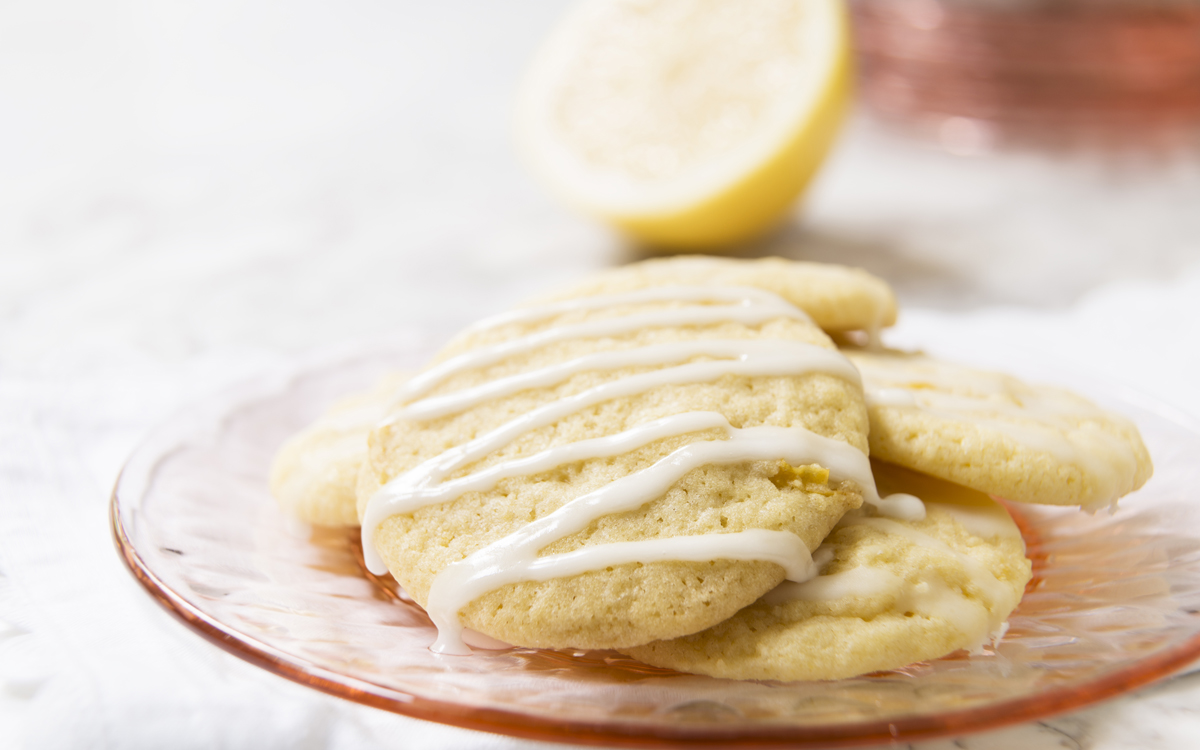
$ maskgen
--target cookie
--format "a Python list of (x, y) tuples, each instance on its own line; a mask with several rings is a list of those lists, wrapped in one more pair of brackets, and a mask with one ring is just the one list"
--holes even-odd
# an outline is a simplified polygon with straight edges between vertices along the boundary
[(668, 284), (719, 284), (754, 287), (773, 292), (804, 310), (817, 326), (828, 333), (855, 331), (875, 332), (894, 323), (897, 315), (895, 295), (886, 282), (860, 269), (830, 264), (791, 261), (775, 257), (752, 260), (698, 256), (678, 256), (645, 261), (605, 271), (567, 290), (555, 298), (616, 292)]
[(980, 493), (876, 463), (880, 490), (892, 485), (926, 500), (927, 516), (920, 522), (881, 518), (870, 506), (848, 513), (814, 555), (821, 565), (820, 575), (803, 583), (786, 583), (726, 621), (701, 633), (622, 651), (651, 665), (725, 678), (792, 681), (841, 679), (937, 658), (960, 649), (976, 650), (1005, 631), (1005, 620), (1018, 603), (1032, 572), (1018, 528), (1003, 508)]
[(400, 385), (409, 375), (396, 372), (382, 379), (369, 391), (345, 397), (334, 404), (314, 423), (286, 441), (273, 458), (269, 479), (271, 492), (287, 515), (310, 524), (331, 527), (353, 527), (359, 524), (355, 494), (358, 474), (366, 454), (368, 435), (382, 417)]
[(872, 456), (1013, 501), (1059, 505), (1079, 505), (1089, 510), (1112, 505), (1122, 496), (1142, 486), (1152, 473), (1151, 459), (1134, 423), (1063, 389), (1029, 385), (1011, 376), (976, 370), (919, 355), (851, 352), (850, 356), (863, 374), (870, 415), (870, 448)]
[(372, 570), (389, 570), (440, 627), (436, 650), (463, 653), (459, 634), (464, 625), (510, 644), (537, 647), (622, 648), (702, 630), (732, 615), (786, 578), (807, 575), (809, 555), (843, 514), (874, 493), (865, 451), (867, 421), (857, 373), (806, 315), (781, 298), (763, 290), (692, 283), (594, 294), (517, 310), (468, 329), (401, 390), (403, 403), (372, 434), (358, 485), (365, 553)]

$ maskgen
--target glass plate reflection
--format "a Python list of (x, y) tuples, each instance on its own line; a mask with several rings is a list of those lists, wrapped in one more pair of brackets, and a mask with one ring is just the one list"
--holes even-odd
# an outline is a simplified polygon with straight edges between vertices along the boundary
[(430, 653), (434, 629), (423, 611), (396, 591), (393, 581), (365, 575), (356, 533), (295, 527), (282, 516), (266, 488), (271, 455), (286, 437), (312, 420), (332, 398), (366, 385), (389, 368), (418, 366), (429, 352), (421, 345), (402, 346), (305, 366), (285, 377), (269, 377), (221, 395), (172, 419), (143, 444), (124, 469), (112, 497), (112, 519), (119, 550), (144, 587), (174, 615), (222, 648), (283, 676), (347, 699), (427, 720), (539, 739), (652, 747), (688, 744), (747, 746), (830, 746), (953, 735), (1038, 718), (1087, 705), (1170, 674), (1200, 655), (1200, 512), (1195, 495), (1200, 482), (1200, 432), (1186, 420), (1091, 389), (1087, 394), (1136, 420), (1157, 464), (1154, 479), (1113, 514), (1010, 505), (1025, 535), (1035, 575), (1005, 637), (995, 650), (973, 657), (962, 652), (900, 670), (827, 683), (733, 682), (655, 669), (612, 652), (564, 652), (517, 648), (458, 657)]

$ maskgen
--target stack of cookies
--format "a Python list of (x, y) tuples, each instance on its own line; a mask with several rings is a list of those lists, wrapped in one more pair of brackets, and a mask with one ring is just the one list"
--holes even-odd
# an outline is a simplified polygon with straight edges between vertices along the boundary
[(1104, 507), (1145, 483), (1152, 468), (1135, 426), (1072, 394), (906, 354), (837, 348), (835, 341), (875, 340), (896, 319), (895, 297), (884, 282), (856, 269), (772, 259), (671, 258), (617, 268), (561, 293), (483, 321), (453, 339), (424, 371), (347, 399), (281, 449), (272, 471), (272, 489), (286, 511), (313, 524), (361, 527), (366, 563), (376, 573), (390, 572), (438, 626), (437, 652), (469, 655), (472, 634), (525, 647), (615, 649), (654, 665), (727, 678), (791, 680), (837, 679), (978, 648), (1001, 636), (1031, 574), (1020, 533), (995, 496), (1021, 502)]

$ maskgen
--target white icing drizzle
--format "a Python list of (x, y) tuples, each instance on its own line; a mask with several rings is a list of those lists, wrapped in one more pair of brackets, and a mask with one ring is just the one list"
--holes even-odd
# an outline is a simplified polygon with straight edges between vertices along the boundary
[(903, 388), (878, 388), (871, 390), (867, 396), (869, 405), (877, 406), (908, 407), (917, 406), (917, 400), (912, 392)]
[[(493, 567), (481, 571), (484, 560), (461, 570), (452, 565), (439, 573), (430, 592), (427, 609), (438, 630), (438, 637), (431, 648), (434, 652), (458, 655), (471, 653), (459, 636), (463, 628), (456, 613), (474, 599), (504, 585), (525, 581), (541, 581), (584, 573), (624, 564), (675, 561), (705, 562), (716, 559), (774, 562), (785, 569), (789, 578), (801, 579), (814, 573), (809, 552), (801, 540), (790, 532), (757, 529), (742, 532), (609, 543), (557, 555), (538, 557), (530, 554), (498, 555), (485, 560)], [(463, 562), (475, 560), (477, 553)]]
[(815, 577), (803, 582), (785, 581), (763, 597), (764, 602), (771, 605), (780, 605), (793, 601), (831, 601), (856, 597), (869, 598), (900, 589), (905, 582), (890, 571), (871, 567), (859, 567), (842, 572)]
[(395, 419), (431, 419), (460, 412), (491, 399), (501, 398), (528, 389), (556, 385), (581, 372), (612, 370), (629, 367), (660, 365), (688, 360), (700, 356), (724, 357), (747, 362), (754, 360), (766, 363), (777, 363), (787, 358), (794, 366), (803, 360), (805, 372), (824, 372), (853, 383), (860, 383), (857, 369), (837, 351), (801, 342), (773, 340), (701, 340), (697, 341), (665, 343), (632, 349), (595, 353), (557, 364), (493, 381), (447, 395), (425, 398), (398, 411)]
[(898, 604), (908, 611), (939, 615), (954, 624), (963, 633), (972, 637), (964, 647), (973, 652), (977, 652), (992, 635), (1004, 627), (1004, 617), (1000, 615), (1010, 608), (995, 601), (987, 603), (972, 601), (963, 596), (962, 592), (946, 583), (943, 579), (932, 573), (922, 573), (917, 583), (906, 586)]
[(913, 543), (933, 549), (955, 558), (963, 567), (989, 603), (995, 604), (1003, 601), (1010, 596), (1006, 586), (984, 565), (970, 556), (957, 551), (942, 541), (912, 527), (886, 518), (870, 517), (852, 517), (842, 521), (842, 525), (863, 525), (873, 527), (887, 534), (903, 537)]
[(943, 618), (952, 623), (971, 639), (964, 647), (974, 652), (988, 641), (997, 639), (1006, 630), (1004, 620), (992, 613), (986, 605), (966, 599), (960, 592), (932, 573), (920, 573), (917, 581), (909, 581), (881, 568), (860, 567), (838, 573), (817, 577), (801, 583), (785, 582), (762, 598), (768, 605), (781, 606), (793, 601), (834, 601), (856, 597), (869, 598), (892, 594), (896, 610)]
[[(810, 320), (807, 314), (780, 297), (761, 290), (739, 289), (735, 297), (738, 305), (696, 305), (665, 309), (561, 326), (469, 351), (453, 357), (428, 369), (401, 386), (396, 400), (401, 403), (420, 397), (454, 374), (487, 365), (558, 342), (581, 339), (608, 337), (654, 327), (691, 326), (730, 322), (752, 325), (783, 317), (801, 320)], [(595, 309), (655, 300), (681, 300), (709, 299), (719, 301), (732, 287), (664, 287), (639, 293), (601, 296), (520, 311), (534, 320), (577, 309)], [(486, 320), (479, 324), (483, 328), (491, 328), (509, 321), (491, 322)]]
[[(594, 545), (566, 553), (539, 557), (539, 552), (556, 541), (583, 530), (601, 516), (633, 510), (666, 493), (685, 473), (706, 465), (782, 459), (794, 466), (815, 463), (828, 469), (832, 480), (853, 480), (863, 489), (864, 498), (892, 517), (920, 519), (925, 508), (917, 498), (900, 495), (879, 499), (866, 455), (849, 444), (801, 429), (765, 426), (736, 429), (718, 412), (692, 412), (655, 420), (614, 435), (555, 446), (536, 454), (501, 462), (466, 476), (448, 479), (451, 474), (508, 445), (519, 436), (581, 410), (615, 398), (636, 395), (664, 385), (711, 382), (726, 375), (771, 376), (824, 372), (857, 384), (858, 371), (837, 351), (796, 341), (752, 340), (676, 342), (597, 353), (406, 405), (393, 419), (430, 419), (461, 412), (486, 401), (529, 389), (556, 385), (581, 372), (639, 366), (660, 366), (702, 357), (723, 357), (712, 361), (690, 362), (622, 377), (540, 406), (474, 439), (450, 449), (388, 482), (367, 504), (362, 530), (367, 567), (378, 574), (387, 571), (374, 546), (374, 534), (385, 519), (456, 498), (467, 492), (489, 490), (505, 478), (532, 475), (582, 460), (619, 455), (661, 439), (718, 428), (725, 439), (697, 441), (678, 449), (647, 468), (588, 493), (438, 572), (430, 589), (427, 609), (440, 630), (435, 649), (445, 653), (470, 653), (461, 637), (460, 610), (478, 597), (510, 583), (557, 578), (633, 562), (728, 559), (770, 561), (782, 566), (790, 580), (803, 580), (815, 572), (811, 556), (799, 538), (789, 532), (761, 530)], [(727, 287), (667, 287), (577, 300), (516, 311), (479, 323), (474, 330), (550, 318), (568, 312), (660, 301), (734, 301), (731, 305), (683, 306), (558, 327), (458, 355), (417, 376), (403, 387), (399, 401), (420, 397), (455, 373), (481, 367), (563, 340), (612, 336), (651, 326), (682, 326), (734, 321), (749, 325), (783, 317), (807, 319), (804, 313), (777, 296), (762, 290)]]
[(937, 505), (941, 510), (951, 516), (968, 532), (983, 539), (1000, 538), (1021, 538), (1020, 532), (1006, 512), (997, 505), (973, 506), (945, 503)]
[[(961, 371), (928, 367), (916, 373), (902, 365), (891, 365), (876, 357), (862, 357), (857, 360), (864, 379), (864, 389), (868, 405), (872, 407), (912, 408), (949, 421), (968, 422), (1005, 435), (1030, 448), (1053, 456), (1063, 463), (1075, 465), (1095, 480), (1097, 500), (1087, 506), (1093, 508), (1111, 504), (1134, 487), (1137, 470), (1136, 458), (1123, 438), (1075, 422), (1091, 418), (1119, 422), (1121, 418), (1104, 411), (1087, 401), (1064, 391), (1043, 387), (1013, 391), (1007, 376), (968, 370)], [(995, 417), (1015, 418), (1019, 423)]]
[[(933, 573), (920, 573), (915, 581), (906, 580), (883, 568), (863, 566), (831, 574), (817, 576), (802, 582), (785, 581), (762, 598), (767, 605), (781, 606), (794, 601), (833, 601), (854, 598), (871, 598), (890, 594), (895, 598), (895, 609), (942, 617), (951, 622), (972, 640), (965, 647), (974, 652), (988, 642), (999, 640), (1007, 629), (1004, 617), (1014, 604), (1012, 591), (984, 565), (968, 555), (958, 552), (940, 540), (907, 525), (886, 519), (866, 517), (853, 512), (842, 521), (841, 526), (865, 525), (952, 556), (961, 564), (980, 591), (982, 602), (974, 602)], [(971, 533), (993, 537), (1017, 534), (1001, 508), (993, 512), (938, 503), (937, 508), (951, 513)], [(814, 560), (829, 556), (826, 544), (814, 551)]]
[[(829, 469), (831, 478), (856, 480), (862, 486), (873, 486), (869, 463), (861, 452), (847, 444), (800, 428), (762, 427), (729, 430), (729, 439), (700, 442), (681, 447), (651, 466), (570, 501), (562, 507), (442, 570), (431, 585), (427, 610), (440, 631), (437, 648), (448, 653), (459, 653), (457, 612), (480, 595), (504, 585), (533, 578), (536, 571), (546, 571), (538, 580), (561, 577), (625, 562), (652, 562), (639, 556), (666, 542), (660, 540), (604, 546), (538, 559), (537, 552), (553, 542), (580, 531), (601, 516), (633, 510), (666, 493), (682, 476), (701, 466), (783, 458), (794, 466), (812, 461)], [(737, 547), (733, 559), (781, 560), (778, 545), (784, 545), (792, 560), (780, 563), (794, 581), (812, 574), (811, 557), (795, 535), (778, 531), (795, 542), (776, 541), (774, 552), (771, 545), (751, 544)], [(698, 557), (677, 557), (664, 559), (714, 559), (731, 557), (716, 548), (743, 537), (731, 533), (679, 539), (671, 549), (692, 549)], [(575, 560), (589, 561), (581, 569)]]
[(450, 449), (392, 480), (369, 500), (362, 528), (365, 559), (369, 569), (379, 575), (386, 571), (386, 566), (374, 550), (373, 537), (379, 521), (385, 516), (375, 507), (389, 501), (385, 499), (443, 482), (449, 474), (503, 447), (525, 432), (551, 424), (568, 415), (593, 405), (619, 397), (635, 395), (663, 385), (712, 381), (726, 374), (757, 375), (785, 375), (805, 372), (814, 357), (824, 361), (831, 351), (798, 342), (766, 342), (793, 346), (775, 346), (778, 351), (762, 353), (748, 351), (741, 359), (693, 363), (634, 375), (606, 383), (533, 409), (489, 432), (468, 442)]
[(906, 521), (916, 521), (924, 518), (926, 510), (923, 501), (914, 495), (903, 493), (895, 493), (880, 498), (872, 480), (872, 484), (868, 491), (864, 486), (864, 502), (873, 505), (882, 515)]
[[(650, 422), (610, 436), (556, 446), (533, 455), (496, 464), (476, 473), (450, 481), (444, 480), (448, 474), (501, 446), (501, 440), (492, 438), (521, 417), (471, 442), (450, 450), (389, 482), (371, 498), (364, 514), (362, 528), (364, 556), (368, 569), (377, 574), (386, 573), (386, 565), (375, 550), (374, 535), (381, 523), (389, 517), (412, 512), (426, 506), (450, 501), (469, 491), (488, 491), (504, 478), (532, 475), (581, 460), (619, 455), (663, 438), (720, 427), (732, 440), (748, 432), (777, 439), (803, 437), (806, 450), (796, 454), (796, 462), (818, 464), (829, 470), (832, 481), (853, 480), (861, 488), (865, 502), (872, 504), (882, 513), (906, 520), (919, 520), (924, 517), (924, 504), (912, 495), (896, 494), (881, 498), (876, 489), (868, 458), (849, 444), (798, 428), (757, 427), (740, 430), (733, 428), (722, 414), (711, 412), (691, 412)], [(782, 452), (782, 444), (773, 444), (774, 458), (791, 459)], [(642, 497), (635, 508), (655, 497), (651, 495)], [(461, 449), (459, 456), (449, 455)]]
[(390, 482), (372, 499), (363, 522), (363, 527), (376, 526), (388, 517), (413, 511), (429, 505), (450, 501), (469, 491), (490, 491), (503, 478), (535, 475), (568, 464), (588, 459), (613, 457), (635, 450), (660, 439), (717, 428), (728, 434), (732, 427), (722, 414), (714, 412), (690, 412), (656, 420), (613, 435), (556, 446), (532, 455), (503, 462), (462, 478), (424, 485), (399, 481)]
[(831, 563), (835, 556), (836, 548), (837, 545), (822, 543), (812, 554), (813, 561), (819, 570), (823, 569)]

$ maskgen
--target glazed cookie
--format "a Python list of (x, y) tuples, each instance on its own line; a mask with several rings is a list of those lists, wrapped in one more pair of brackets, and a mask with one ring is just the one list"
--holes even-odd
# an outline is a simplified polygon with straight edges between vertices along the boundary
[(1003, 508), (980, 493), (874, 462), (881, 491), (889, 486), (924, 497), (928, 514), (921, 522), (882, 518), (870, 507), (848, 513), (814, 555), (821, 566), (820, 575), (802, 583), (785, 583), (730, 619), (702, 633), (622, 651), (648, 664), (731, 679), (831, 680), (900, 667), (963, 649), (976, 650), (1006, 631), (1005, 620), (1018, 603), (1032, 572), (1018, 528)]
[(874, 332), (895, 323), (897, 312), (895, 296), (886, 282), (860, 269), (830, 264), (791, 261), (775, 257), (753, 260), (692, 256), (678, 256), (650, 260), (613, 269), (599, 274), (556, 297), (610, 293), (666, 284), (719, 284), (749, 286), (767, 290), (779, 295), (806, 312), (817, 326), (829, 334), (858, 330)]
[(1134, 424), (1067, 391), (1047, 386), (1030, 386), (1010, 376), (975, 370), (918, 355), (850, 352), (849, 356), (863, 374), (870, 416), (870, 448), (872, 456), (1014, 501), (1098, 508), (1115, 504), (1120, 497), (1142, 486), (1152, 473), (1151, 459)]
[(358, 474), (366, 454), (367, 436), (380, 420), (407, 374), (397, 373), (381, 379), (371, 390), (340, 399), (314, 423), (286, 441), (274, 457), (270, 473), (270, 490), (286, 513), (310, 524), (333, 527), (358, 525), (355, 491)]
[(772, 293), (743, 287), (674, 285), (586, 296), (517, 310), (473, 326), (402, 390), (407, 401), (372, 433), (358, 488), (368, 566), (390, 571), (439, 625), (438, 651), (462, 652), (462, 625), (509, 643), (540, 647), (615, 648), (696, 632), (730, 616), (786, 579), (806, 576), (812, 550), (845, 512), (876, 496), (865, 455), (867, 422), (857, 372), (800, 310)]

